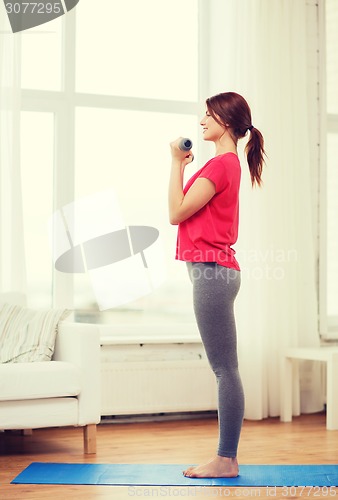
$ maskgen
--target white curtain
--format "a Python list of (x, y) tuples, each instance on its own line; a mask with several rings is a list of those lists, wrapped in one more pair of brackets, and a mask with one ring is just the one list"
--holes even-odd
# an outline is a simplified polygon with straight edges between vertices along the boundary
[(26, 282), (22, 203), (20, 169), (20, 58), (20, 34), (12, 34), (3, 4), (0, 10), (0, 292), (11, 291), (25, 292)]
[[(240, 366), (246, 395), (246, 418), (255, 419), (279, 415), (280, 381), (280, 352), (286, 346), (318, 346), (319, 342), (317, 322), (316, 251), (316, 204), (313, 198), (313, 173), (316, 167), (316, 159), (312, 154), (318, 138), (310, 136), (316, 128), (308, 125), (316, 114), (316, 100), (308, 90), (311, 86), (309, 80), (311, 65), (315, 64), (308, 49), (308, 1), (302, 0), (211, 0), (210, 79), (209, 95), (232, 89), (246, 97), (251, 107), (253, 123), (264, 135), (268, 157), (263, 179), (263, 189), (251, 188), (248, 168), (242, 155), (242, 179), (239, 240), (235, 247), (242, 270), (242, 285), (236, 306), (238, 330)], [(301, 396), (301, 407), (304, 412), (318, 411), (323, 408), (318, 364), (307, 364), (305, 382)]]

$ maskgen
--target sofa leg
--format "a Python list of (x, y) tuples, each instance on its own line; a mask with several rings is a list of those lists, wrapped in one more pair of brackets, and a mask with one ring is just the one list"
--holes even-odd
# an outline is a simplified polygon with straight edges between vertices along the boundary
[(33, 434), (33, 430), (31, 429), (23, 429), (22, 431), (21, 429), (21, 434), (24, 436), (29, 436)]
[(96, 424), (91, 424), (86, 426), (85, 426), (83, 430), (84, 444), (84, 453), (87, 454), (95, 454), (96, 452)]

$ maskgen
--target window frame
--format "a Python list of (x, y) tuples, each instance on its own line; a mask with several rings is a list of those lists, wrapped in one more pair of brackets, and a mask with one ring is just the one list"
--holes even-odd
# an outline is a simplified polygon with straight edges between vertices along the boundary
[[(62, 85), (60, 91), (50, 91), (22, 89), (22, 111), (53, 112), (55, 117), (55, 130), (53, 208), (54, 210), (74, 200), (75, 138), (75, 111), (77, 106), (156, 112), (191, 114), (199, 118), (204, 101), (209, 91), (209, 4), (202, 0), (198, 0), (198, 49), (199, 55), (198, 78), (198, 102), (189, 102), (154, 99), (77, 93), (75, 84), (76, 8), (62, 18)], [(326, 181), (327, 183), (326, 153), (327, 133), (338, 133), (338, 115), (328, 114), (326, 108), (326, 71), (325, 48), (326, 40), (325, 17), (325, 2), (321, 2), (317, 5), (318, 11), (318, 63), (319, 129), (318, 134), (319, 144), (318, 169), (319, 196), (318, 211), (318, 264), (319, 332), (322, 338), (329, 338), (331, 334), (338, 339), (338, 324), (335, 333), (330, 334), (329, 321), (327, 310), (327, 223), (326, 219), (327, 199)], [(73, 302), (73, 275), (58, 273), (53, 268), (52, 299), (53, 307), (69, 307)], [(202, 161), (208, 158), (208, 147), (201, 137), (196, 146)]]
[(319, 215), (319, 226), (318, 230), (319, 244), (319, 260), (318, 267), (319, 277), (318, 281), (319, 311), (319, 334), (323, 341), (334, 341), (338, 340), (338, 322), (329, 316), (327, 308), (328, 292), (328, 264), (327, 249), (328, 239), (327, 216), (328, 201), (327, 192), (328, 173), (327, 164), (327, 139), (329, 134), (338, 134), (338, 114), (328, 113), (327, 106), (327, 93), (326, 89), (327, 79), (326, 48), (327, 39), (326, 20), (326, 1), (318, 3), (318, 19), (319, 49), (318, 53), (319, 61), (318, 67), (319, 95), (319, 142), (320, 146), (319, 165), (319, 205), (318, 209)]
[[(62, 45), (61, 66), (62, 76), (61, 89), (57, 91), (22, 89), (22, 100), (21, 105), (22, 111), (50, 112), (55, 114), (54, 162), (53, 211), (74, 200), (75, 186), (75, 111), (78, 106), (138, 111), (158, 112), (195, 115), (198, 120), (201, 113), (200, 101), (205, 99), (208, 82), (208, 74), (205, 70), (208, 66), (208, 12), (209, 8), (203, 0), (198, 0), (198, 49), (199, 53), (198, 70), (198, 100), (194, 102), (117, 96), (111, 95), (88, 94), (76, 92), (75, 74), (76, 68), (75, 60), (76, 56), (76, 8), (62, 18)], [(59, 273), (53, 267), (52, 300), (53, 307), (69, 307), (73, 306), (74, 286), (73, 274)], [(206, 148), (201, 138), (195, 146), (199, 151), (201, 156), (206, 156)]]

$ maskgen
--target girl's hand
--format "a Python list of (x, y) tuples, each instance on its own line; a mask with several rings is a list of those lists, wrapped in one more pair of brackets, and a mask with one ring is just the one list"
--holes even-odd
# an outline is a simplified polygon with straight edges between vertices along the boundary
[(183, 138), (181, 136), (174, 141), (170, 143), (170, 144), (172, 159), (178, 161), (183, 168), (188, 164), (192, 162), (194, 157), (192, 152), (191, 150), (187, 151), (182, 151), (179, 147), (180, 142)]

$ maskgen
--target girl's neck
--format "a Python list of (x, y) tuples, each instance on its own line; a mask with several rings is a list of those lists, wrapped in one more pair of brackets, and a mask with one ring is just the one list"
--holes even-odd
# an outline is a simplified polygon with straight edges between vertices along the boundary
[(231, 153), (229, 152), (236, 154), (234, 155), (238, 155), (238, 153), (237, 148), (216, 148), (215, 155), (216, 156), (223, 155), (221, 154)]
[(237, 146), (229, 134), (224, 134), (221, 138), (216, 141), (215, 142), (215, 146), (216, 150), (215, 152), (215, 156), (217, 156), (231, 152), (237, 155), (238, 155), (237, 148)]

